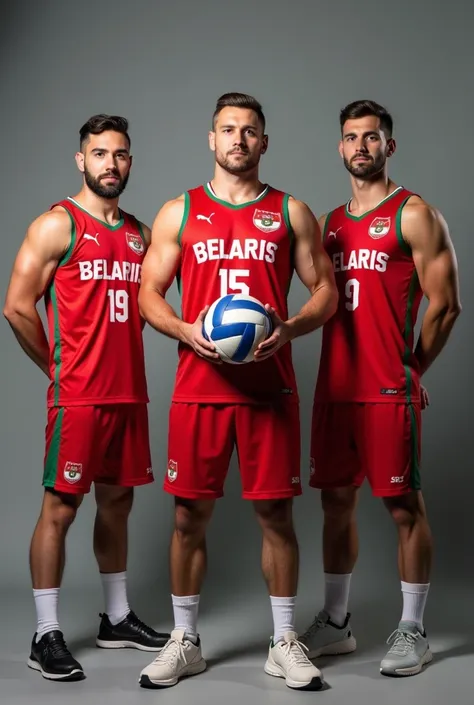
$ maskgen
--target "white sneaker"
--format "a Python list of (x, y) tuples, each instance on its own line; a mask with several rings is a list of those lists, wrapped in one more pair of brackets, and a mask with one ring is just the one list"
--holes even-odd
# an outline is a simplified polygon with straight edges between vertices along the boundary
[(188, 676), (195, 675), (204, 671), (208, 665), (202, 657), (200, 639), (197, 645), (185, 637), (185, 632), (181, 630), (173, 630), (169, 639), (158, 655), (140, 674), (139, 683), (144, 688), (163, 688), (176, 685), (179, 679)]
[(380, 665), (380, 671), (383, 675), (392, 676), (410, 676), (420, 673), (423, 667), (434, 659), (430, 649), (426, 633), (422, 634), (416, 624), (412, 622), (405, 621), (399, 623), (398, 628), (392, 633), (387, 642), (391, 647), (382, 661)]
[(352, 633), (352, 631), (349, 621), (350, 615), (348, 614), (343, 625), (339, 626), (332, 622), (327, 612), (321, 610), (310, 626), (300, 639), (301, 643), (304, 644), (308, 651), (308, 657), (312, 659), (324, 655), (331, 655), (346, 654), (352, 652), (356, 649), (356, 640)]
[(269, 653), (264, 669), (267, 674), (277, 677), (284, 678), (287, 686), (291, 688), (305, 690), (320, 690), (322, 687), (322, 674), (310, 661), (305, 653), (306, 647), (299, 642), (296, 632), (286, 632), (283, 639), (274, 644), (272, 639), (270, 643)]

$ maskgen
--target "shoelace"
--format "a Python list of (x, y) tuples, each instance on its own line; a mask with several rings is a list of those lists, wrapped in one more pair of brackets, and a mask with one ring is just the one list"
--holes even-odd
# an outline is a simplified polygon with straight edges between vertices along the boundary
[(308, 638), (314, 635), (317, 631), (326, 627), (326, 623), (324, 622), (317, 616), (313, 621), (306, 631), (303, 636), (303, 638)]
[(387, 641), (387, 645), (393, 643), (389, 652), (404, 655), (414, 648), (416, 642), (420, 635), (409, 632), (402, 631), (397, 629), (390, 636)]
[(173, 666), (179, 659), (184, 661), (186, 660), (184, 643), (180, 642), (175, 639), (170, 639), (165, 645), (154, 660), (153, 664), (165, 663)]
[(133, 612), (129, 616), (129, 623), (138, 631), (140, 631), (148, 636), (154, 636), (154, 630), (141, 621)]
[(291, 640), (287, 642), (282, 642), (281, 648), (286, 658), (287, 658), (291, 665), (304, 666), (311, 665), (305, 652), (310, 650), (298, 640)]
[(51, 655), (56, 658), (65, 658), (70, 656), (67, 646), (64, 640), (58, 638), (49, 642), (48, 647)]

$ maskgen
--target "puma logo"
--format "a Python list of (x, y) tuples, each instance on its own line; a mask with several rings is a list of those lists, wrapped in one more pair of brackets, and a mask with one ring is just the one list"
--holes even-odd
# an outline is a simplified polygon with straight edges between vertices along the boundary
[(335, 231), (330, 231), (328, 234), (328, 238), (331, 237), (332, 237), (336, 238), (337, 234), (342, 228), (342, 226)]
[(100, 245), (100, 244), (98, 240), (99, 233), (95, 233), (97, 234), (95, 236), (89, 235), (91, 234), (84, 233), (83, 237), (84, 239), (93, 240), (99, 247)]
[(208, 216), (207, 216), (200, 214), (197, 215), (197, 220), (206, 220), (210, 224), (212, 225), (211, 219), (214, 215), (214, 213), (212, 213)]

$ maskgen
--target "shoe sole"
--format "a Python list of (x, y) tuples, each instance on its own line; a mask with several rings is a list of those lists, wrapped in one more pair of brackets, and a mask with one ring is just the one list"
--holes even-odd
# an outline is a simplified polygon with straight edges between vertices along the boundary
[(53, 681), (66, 681), (70, 682), (75, 681), (82, 680), (86, 677), (83, 671), (78, 669), (74, 669), (71, 673), (66, 675), (60, 674), (52, 674), (47, 672), (43, 670), (39, 662), (32, 660), (30, 657), (27, 662), (28, 667), (31, 669), (41, 673), (41, 674), (45, 679)]
[(143, 651), (150, 652), (157, 652), (161, 650), (168, 640), (164, 639), (162, 644), (158, 646), (148, 646), (131, 641), (116, 641), (102, 640), (98, 638), (96, 640), (96, 645), (98, 648), (109, 649), (116, 649), (131, 648)]
[(166, 680), (153, 680), (147, 675), (141, 675), (138, 682), (141, 687), (148, 689), (162, 689), (171, 687), (176, 685), (181, 679), (194, 676), (205, 671), (207, 667), (207, 663), (203, 658), (201, 660), (186, 667), (182, 674), (173, 678)]
[(329, 644), (315, 650), (308, 652), (308, 658), (313, 659), (323, 656), (327, 656), (342, 655), (354, 652), (356, 650), (357, 644), (355, 637), (352, 636), (347, 639)]
[(380, 669), (380, 673), (386, 676), (399, 677), (405, 677), (419, 674), (422, 670), (424, 666), (431, 662), (433, 659), (433, 655), (429, 648), (422, 658), (419, 664), (415, 666), (407, 668), (397, 669), (384, 669), (382, 666)]
[(264, 667), (265, 673), (271, 676), (284, 679), (287, 686), (292, 689), (304, 691), (317, 691), (323, 688), (322, 676), (315, 676), (311, 681), (304, 683), (296, 681), (293, 681), (286, 676), (282, 668), (276, 664), (267, 660)]

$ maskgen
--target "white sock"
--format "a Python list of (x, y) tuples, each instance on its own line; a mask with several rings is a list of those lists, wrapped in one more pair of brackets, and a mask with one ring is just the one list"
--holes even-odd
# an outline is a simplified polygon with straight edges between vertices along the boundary
[(188, 638), (196, 644), (198, 640), (197, 625), (200, 595), (186, 596), (178, 596), (172, 595), (172, 600), (175, 624), (174, 629), (179, 630), (183, 630)]
[(423, 623), (423, 617), (430, 583), (425, 584), (409, 583), (401, 581), (401, 587), (403, 598), (403, 609), (401, 621), (408, 621), (416, 623), (422, 634), (424, 630)]
[(58, 615), (58, 606), (59, 592), (60, 588), (51, 588), (49, 589), (34, 589), (33, 592), (37, 616), (37, 632), (36, 641), (38, 642), (45, 633), (55, 630), (59, 630)]
[(104, 596), (105, 607), (105, 611), (112, 625), (116, 625), (124, 619), (129, 614), (130, 610), (127, 597), (127, 584), (126, 586), (127, 575), (125, 571), (118, 573), (100, 573), (101, 577)]
[(347, 615), (349, 596), (351, 578), (352, 574), (337, 574), (325, 573), (325, 600), (324, 609), (329, 615), (332, 622), (338, 626), (343, 626)]
[(282, 638), (286, 632), (295, 631), (294, 618), (296, 597), (278, 597), (270, 596), (273, 618), (274, 627), (273, 634), (273, 643), (275, 643)]

